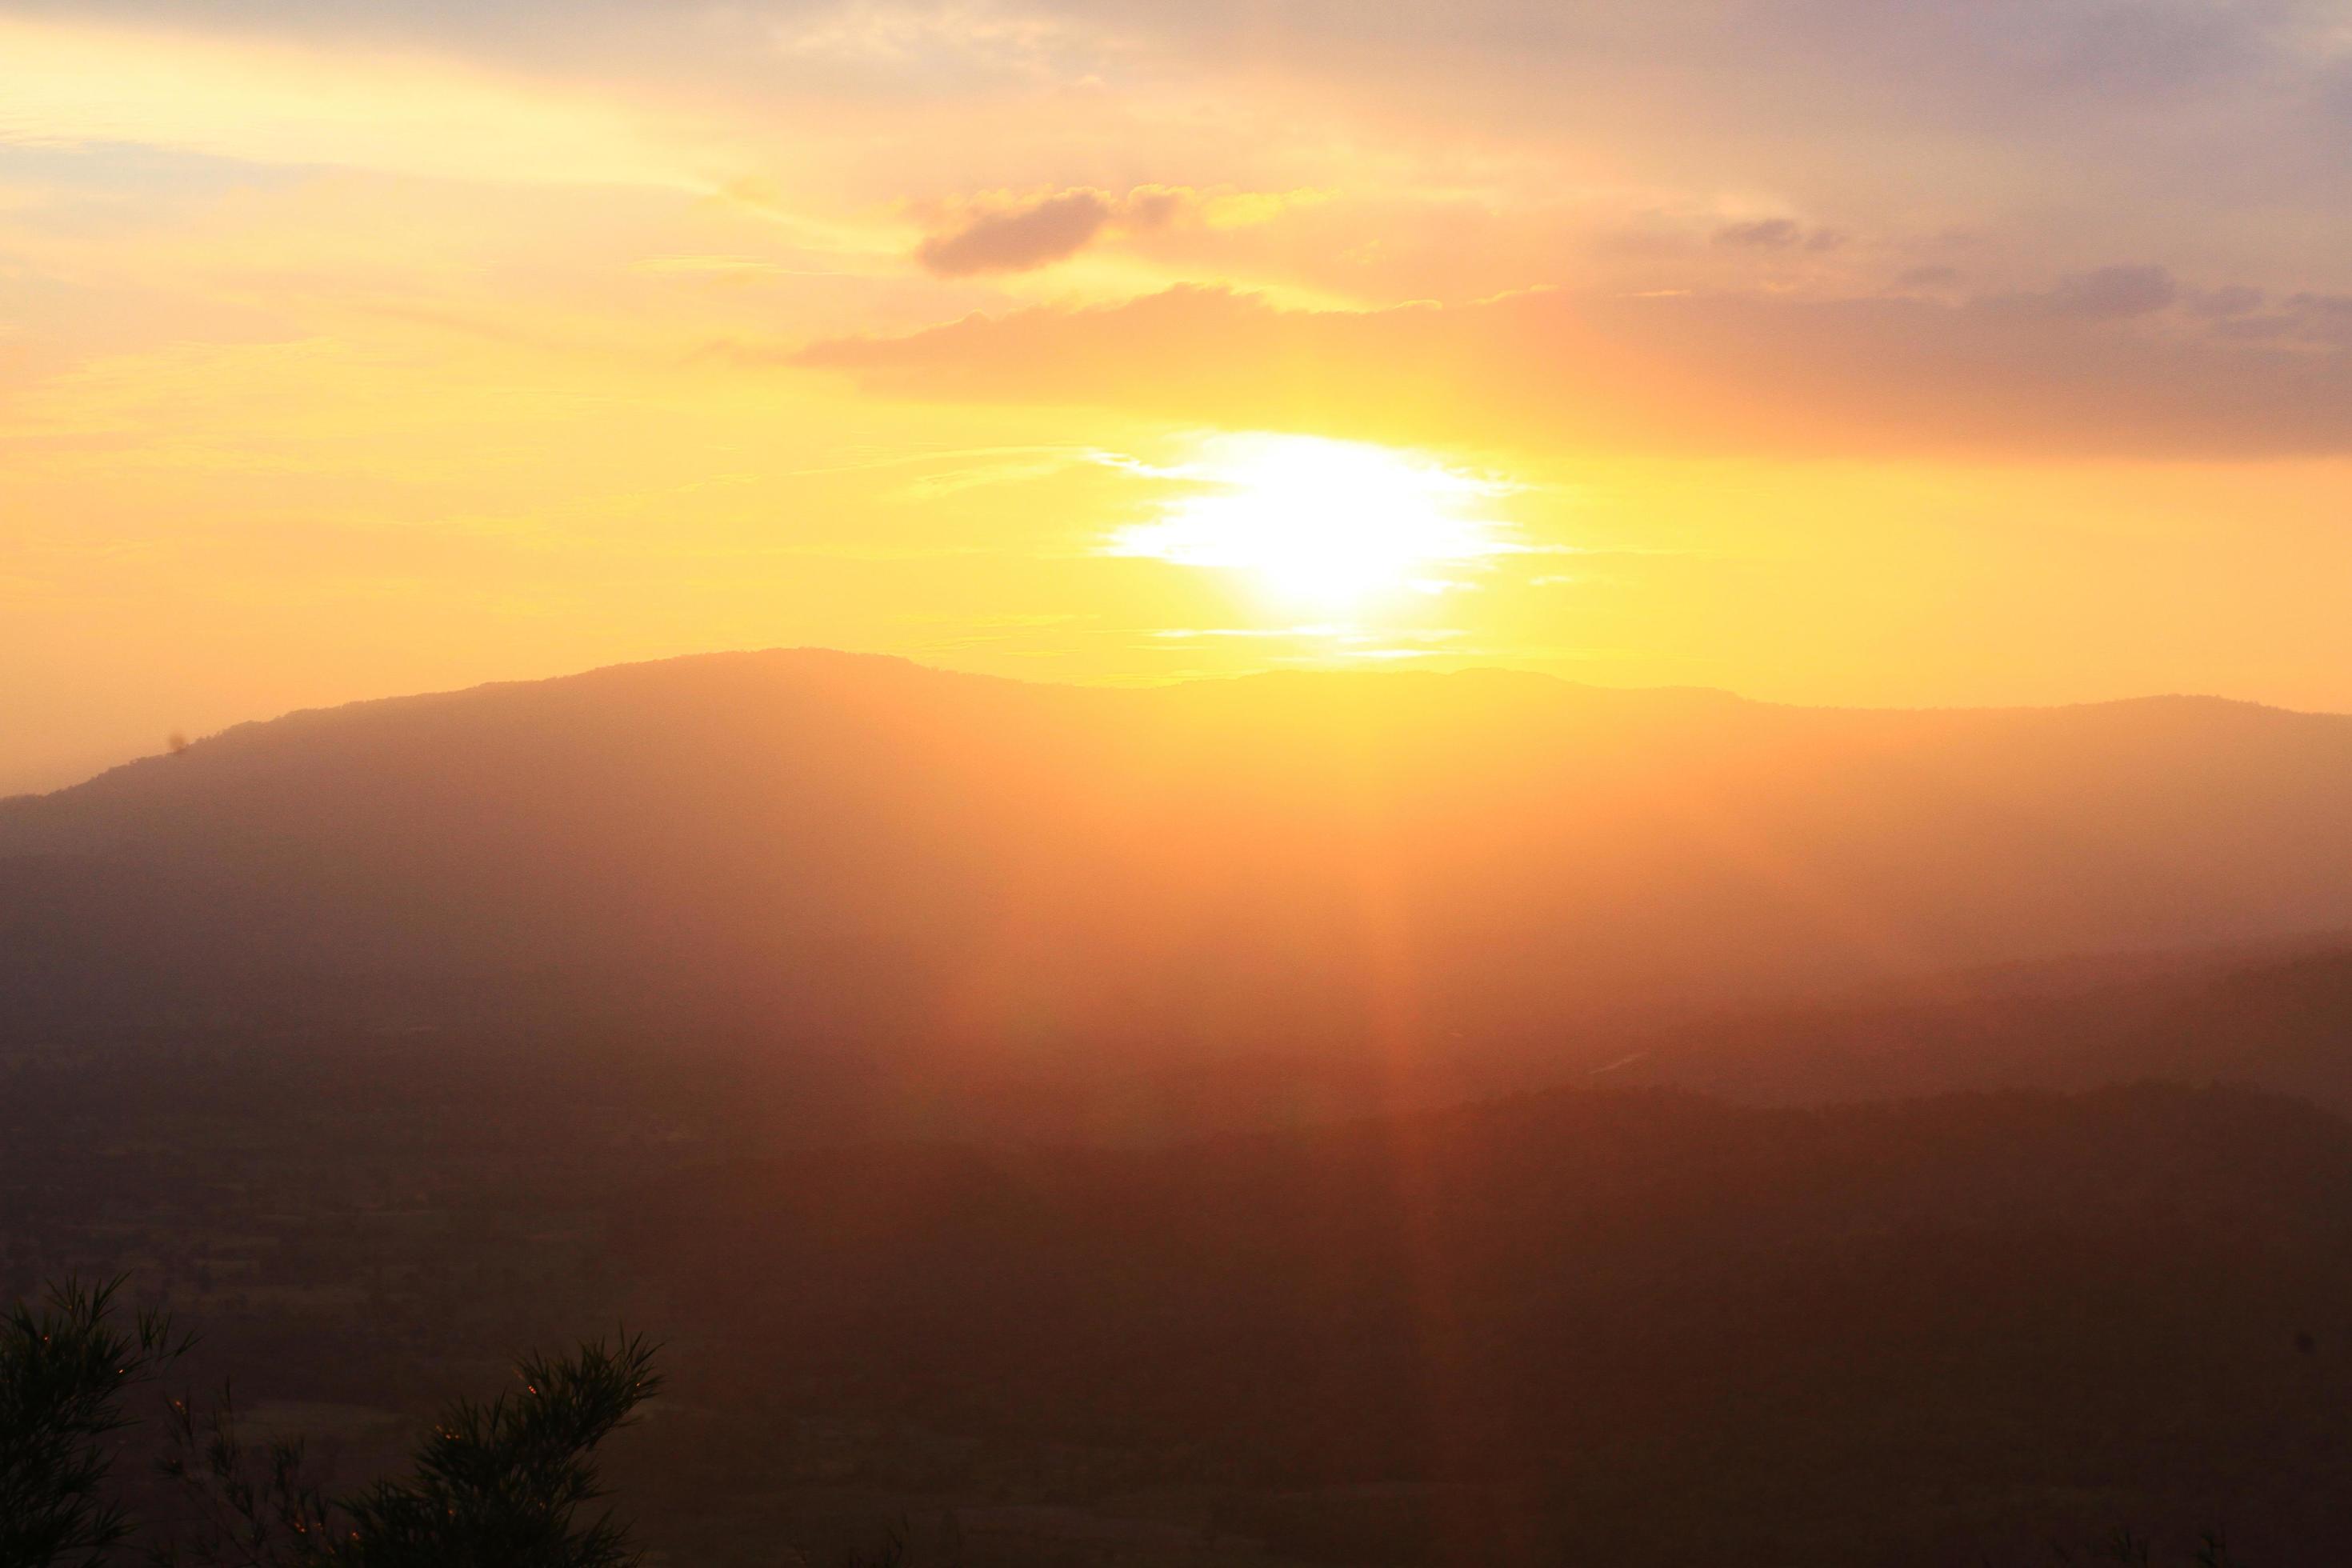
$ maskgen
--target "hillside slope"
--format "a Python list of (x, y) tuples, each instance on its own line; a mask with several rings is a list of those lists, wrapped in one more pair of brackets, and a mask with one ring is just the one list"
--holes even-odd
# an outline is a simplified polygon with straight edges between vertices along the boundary
[(760, 1028), (943, 1042), (1415, 1042), (1545, 1032), (1610, 1016), (1666, 1018), (1859, 982), (2039, 955), (2243, 940), (2352, 925), (2352, 720), (2178, 699), (2046, 710), (1901, 712), (1790, 710), (1701, 692), (1603, 690), (1512, 674), (1301, 674), (1134, 691), (1027, 685), (814, 651), (709, 657), (309, 713), (241, 728), (48, 796), (0, 803), (0, 979), (40, 1028), (284, 1007), (309, 984), (425, 1021), (492, 996), (665, 1017), (697, 1009)]

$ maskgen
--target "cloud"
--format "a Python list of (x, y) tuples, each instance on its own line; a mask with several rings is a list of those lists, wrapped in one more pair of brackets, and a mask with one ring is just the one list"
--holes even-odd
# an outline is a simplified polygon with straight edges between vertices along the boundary
[(2195, 291), (2183, 300), (2189, 310), (2200, 316), (2217, 319), (2235, 318), (2249, 315), (2259, 310), (2267, 299), (2267, 293), (2260, 289), (2241, 285)]
[(397, 54), (350, 57), (281, 43), (110, 29), (15, 18), (0, 10), (0, 146), (147, 146), (266, 164), (347, 167), (436, 178), (700, 189), (695, 146), (647, 118), (596, 94), (488, 72), (467, 63)]
[(2340, 349), (2352, 349), (2352, 295), (2305, 293), (2293, 295), (2267, 310), (2261, 309), (2264, 297), (2258, 297), (2240, 309), (2225, 309), (2202, 303), (2202, 313), (2220, 316), (2214, 329), (2220, 335), (2241, 341), (2329, 345)]
[(1795, 244), (1802, 237), (1801, 228), (1792, 219), (1774, 218), (1733, 224), (1719, 229), (1715, 236), (1715, 242), (1719, 245), (1740, 247), (1783, 248)]
[[(2201, 263), (2285, 292), (2352, 288), (2352, 167), (2336, 153), (2352, 124), (2352, 51), (2332, 0), (1790, 0), (1780, 5), (1693, 0), (1406, 0), (1370, 6), (1332, 0), (761, 0), (681, 8), (644, 0), (515, 0), (508, 5), (302, 0), (0, 0), (0, 134), (157, 142), (215, 152), (462, 175), (719, 184), (756, 173), (793, 192), (806, 216), (871, 212), (904, 192), (954, 189), (977, 168), (1050, 194), (926, 239), (949, 263), (1076, 255), (1113, 227), (1067, 187), (1109, 167), (1199, 185), (1314, 185), (1341, 192), (1474, 189), (1499, 226), (1594, 180), (1591, 150), (1606, 146), (1609, 179), (1663, 213), (1790, 212), (1724, 227), (1720, 252), (1794, 258), (1837, 238), (1963, 228), (1986, 237), (1971, 276), (2026, 276), (2090, 256), (2174, 254), (2181, 212), (2198, 213)], [(1333, 275), (1423, 245), (1410, 215), (1224, 274), (1360, 298), (1463, 297), (1561, 275), (1562, 245), (1537, 269), (1486, 258), (1387, 288)], [(121, 43), (72, 59), (26, 50), (10, 33), (71, 32)], [(286, 65), (230, 74), (216, 56)]]
[(941, 277), (961, 277), (983, 273), (1028, 270), (1074, 255), (1097, 237), (1114, 216), (1110, 204), (1096, 191), (1079, 190), (1051, 196), (1027, 206), (981, 214), (958, 229), (927, 237), (918, 248), (917, 257), (925, 268)]
[(936, 400), (1111, 406), (1189, 421), (1406, 442), (1796, 456), (1973, 455), (2011, 458), (2259, 458), (2352, 453), (2352, 355), (2330, 345), (2326, 331), (2338, 314), (2315, 302), (2290, 321), (2285, 342), (2199, 331), (2193, 315), (2162, 310), (2179, 285), (2153, 268), (2114, 268), (2068, 279), (2048, 291), (1950, 304), (1901, 296), (1806, 300), (1757, 293), (1633, 297), (1538, 290), (1471, 304), (1355, 311), (1278, 310), (1262, 298), (1219, 289), (1181, 288), (1108, 308), (1035, 310), (967, 320), (904, 336), (836, 339), (781, 356), (793, 364), (842, 372), (876, 393)]
[(1898, 274), (1895, 281), (1899, 288), (1942, 288), (1958, 284), (1962, 276), (1958, 269), (1945, 264), (1923, 264), (1909, 268)]
[(1781, 217), (1733, 223), (1717, 230), (1713, 239), (1717, 246), (1736, 248), (1781, 250), (1801, 247), (1813, 252), (1835, 249), (1844, 242), (1844, 236), (1834, 230), (1818, 227), (1809, 230), (1792, 219)]
[(1076, 188), (1021, 201), (984, 205), (963, 215), (953, 226), (926, 237), (915, 251), (918, 262), (935, 276), (952, 278), (1035, 269), (1076, 255), (1113, 226), (1138, 233), (1164, 226), (1197, 201), (1192, 191), (1164, 186), (1145, 186), (1117, 198), (1095, 189)]
[(2054, 288), (2043, 293), (2011, 296), (2000, 302), (2035, 313), (2090, 321), (2119, 321), (2143, 316), (2166, 309), (2180, 298), (2180, 289), (2169, 272), (2164, 268), (2140, 265), (2107, 267), (2065, 278)]

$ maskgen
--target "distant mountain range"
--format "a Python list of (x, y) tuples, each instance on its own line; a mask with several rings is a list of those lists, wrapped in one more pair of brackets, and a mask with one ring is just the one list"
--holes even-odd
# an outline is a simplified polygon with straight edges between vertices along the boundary
[(2053, 710), (1878, 711), (1783, 708), (1704, 691), (1600, 689), (1517, 673), (1301, 673), (1127, 690), (1022, 683), (823, 651), (710, 656), (310, 712), (245, 726), (48, 795), (0, 802), (0, 975), (22, 1029), (353, 1012), (420, 1029), (493, 1010), (715, 1021), (756, 1032), (1053, 1051), (1147, 1039), (1165, 1052), (1365, 1045), (1404, 1057), (1435, 1042), (1528, 1040), (1634, 1021), (1660, 1024), (2012, 960), (2246, 942), (2352, 928), (2352, 720), (2179, 697)]

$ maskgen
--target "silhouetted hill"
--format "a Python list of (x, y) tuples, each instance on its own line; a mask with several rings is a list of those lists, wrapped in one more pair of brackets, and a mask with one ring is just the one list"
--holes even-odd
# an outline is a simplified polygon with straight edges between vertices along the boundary
[(312, 1016), (420, 1026), (482, 1013), (720, 1019), (757, 1033), (1041, 1048), (1113, 1042), (1165, 1052), (1370, 1039), (1402, 1058), (1416, 1042), (1546, 1037), (1593, 1019), (1691, 1017), (1734, 1004), (2035, 955), (2228, 942), (2352, 925), (2352, 721), (2181, 698), (2045, 710), (1905, 712), (1790, 710), (1696, 691), (1610, 691), (1510, 673), (1299, 674), (1133, 691), (1020, 684), (817, 651), (709, 657), (300, 714), (237, 729), (51, 795), (0, 804), (0, 980), (17, 1001), (14, 1026), (47, 1032), (117, 1022)]
[(1215, 1474), (1253, 1500), (1239, 1517), (1286, 1552), (1333, 1562), (1838, 1563), (2029, 1562), (2128, 1521), (2180, 1543), (2195, 1527), (2226, 1528), (2244, 1562), (2336, 1562), (2352, 1542), (2352, 1128), (2305, 1106), (2242, 1092), (2140, 1087), (2068, 1098), (2014, 1092), (1824, 1110), (1744, 1110), (1671, 1091), (1555, 1092), (1420, 1116), (1128, 1153), (877, 1148), (808, 1152), (674, 1178), (625, 1205), (619, 1247), (679, 1334), (690, 1398), (1157, 1457), (1165, 1477)]

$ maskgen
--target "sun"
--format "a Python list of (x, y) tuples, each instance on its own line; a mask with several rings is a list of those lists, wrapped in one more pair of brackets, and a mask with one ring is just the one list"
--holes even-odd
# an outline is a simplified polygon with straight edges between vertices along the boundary
[(1184, 491), (1163, 503), (1156, 518), (1118, 531), (1110, 552), (1244, 573), (1276, 598), (1328, 607), (1352, 607), (1382, 595), (1413, 590), (1433, 592), (1458, 585), (1457, 573), (1514, 550), (1502, 525), (1480, 514), (1481, 505), (1513, 487), (1502, 481), (1454, 468), (1419, 454), (1371, 444), (1300, 436), (1250, 434), (1207, 437), (1195, 461), (1150, 473), (1183, 481)]

